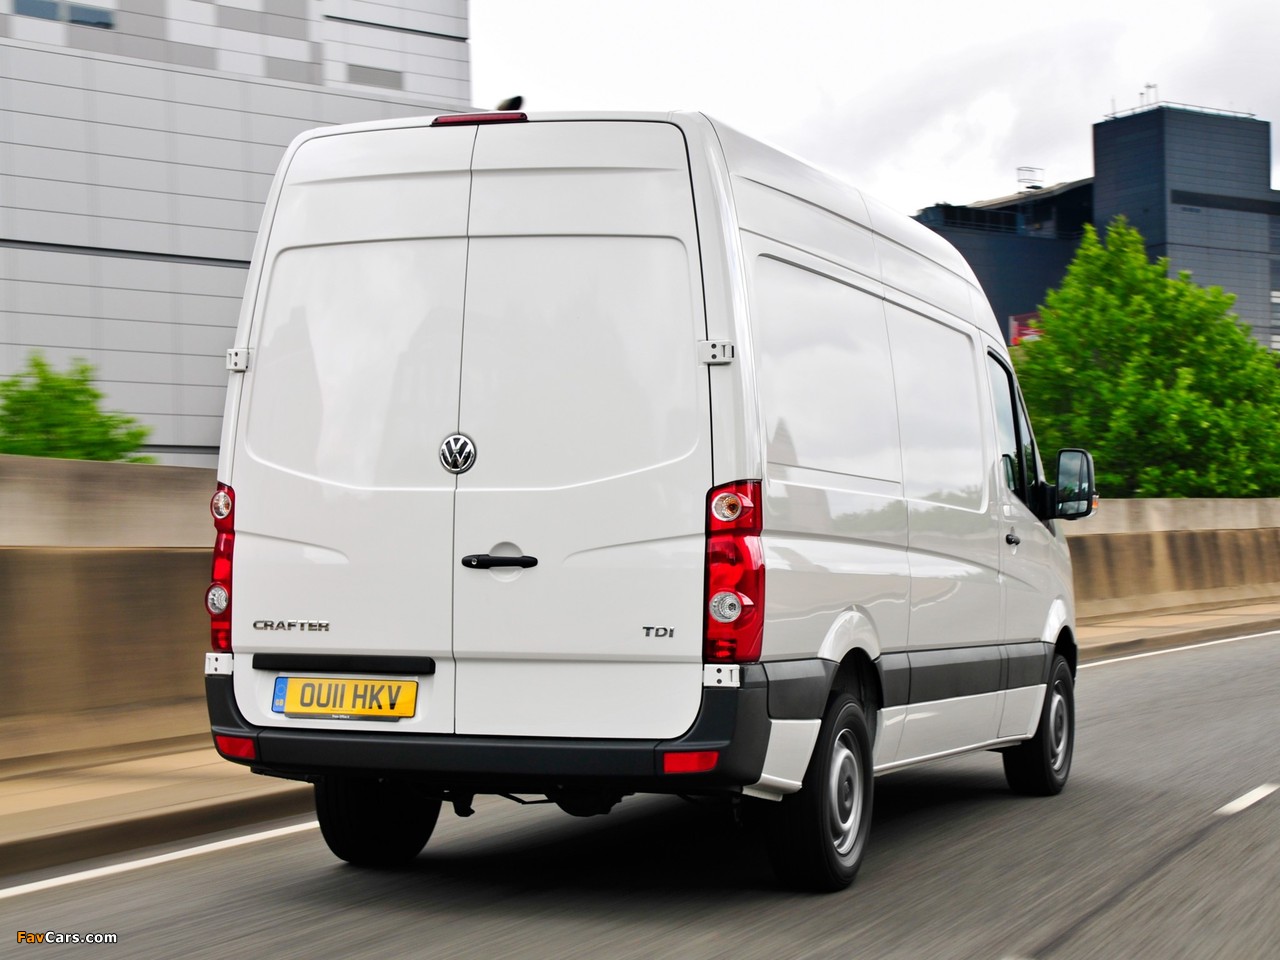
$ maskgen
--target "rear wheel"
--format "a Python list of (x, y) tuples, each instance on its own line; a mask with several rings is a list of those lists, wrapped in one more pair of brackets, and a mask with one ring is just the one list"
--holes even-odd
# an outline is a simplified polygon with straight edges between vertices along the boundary
[(441, 801), (418, 797), (409, 785), (379, 780), (337, 776), (324, 778), (314, 785), (317, 816), (323, 837), (334, 856), (358, 866), (386, 868), (404, 865), (416, 857), (431, 836), (440, 811)]
[(1063, 656), (1055, 655), (1037, 732), (1032, 738), (1003, 752), (1003, 761), (1007, 782), (1012, 790), (1021, 794), (1046, 796), (1060, 793), (1068, 779), (1074, 747), (1074, 707), (1073, 680), (1069, 666)]
[(770, 806), (768, 827), (769, 853), (776, 873), (785, 884), (806, 889), (827, 892), (845, 888), (853, 881), (862, 860), (871, 819), (873, 792), (872, 755), (867, 721), (861, 704), (851, 696), (842, 692), (831, 699), (801, 790)]

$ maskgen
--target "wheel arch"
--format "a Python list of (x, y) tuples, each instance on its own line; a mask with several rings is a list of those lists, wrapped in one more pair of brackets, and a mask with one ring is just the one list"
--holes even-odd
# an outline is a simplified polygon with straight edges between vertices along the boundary
[(819, 658), (838, 663), (827, 699), (841, 692), (846, 692), (858, 698), (871, 723), (874, 737), (875, 718), (883, 701), (883, 692), (878, 666), (881, 651), (878, 633), (872, 620), (865, 611), (856, 607), (850, 607), (843, 611), (832, 623), (819, 650)]
[(1041, 637), (1042, 642), (1047, 646), (1052, 648), (1053, 653), (1062, 655), (1068, 664), (1073, 678), (1077, 675), (1078, 651), (1073, 620), (1070, 614), (1071, 607), (1065, 598), (1058, 597), (1051, 603)]
[(1062, 656), (1068, 664), (1073, 680), (1076, 678), (1078, 666), (1078, 647), (1074, 631), (1070, 625), (1063, 625), (1058, 634), (1054, 646), (1054, 654)]
[(829, 697), (842, 693), (848, 693), (858, 699), (860, 703), (869, 716), (874, 716), (883, 702), (883, 695), (879, 672), (868, 653), (863, 648), (854, 648), (843, 657), (833, 677), (832, 686)]

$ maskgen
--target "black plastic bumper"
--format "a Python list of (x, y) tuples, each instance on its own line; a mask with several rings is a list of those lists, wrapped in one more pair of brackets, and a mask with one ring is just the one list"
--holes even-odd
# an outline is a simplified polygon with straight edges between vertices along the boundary
[[(205, 676), (206, 692), (213, 734), (254, 739), (256, 760), (228, 757), (266, 775), (307, 780), (333, 774), (394, 777), (456, 790), (480, 792), (534, 793), (561, 786), (611, 786), (629, 792), (695, 793), (753, 784), (759, 780), (769, 739), (768, 682), (762, 666), (744, 665), (739, 688), (704, 688), (701, 709), (691, 729), (681, 737), (669, 740), (573, 739), (404, 734), (355, 731), (255, 727), (247, 723), (235, 703), (232, 676)], [(704, 773), (662, 774), (663, 754), (672, 751), (718, 751), (716, 768)]]

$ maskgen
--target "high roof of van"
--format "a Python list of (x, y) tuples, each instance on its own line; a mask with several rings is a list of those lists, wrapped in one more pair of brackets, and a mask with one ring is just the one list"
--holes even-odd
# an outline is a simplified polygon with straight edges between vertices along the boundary
[[(788, 152), (747, 135), (714, 118), (697, 111), (574, 111), (512, 114), (532, 122), (601, 121), (656, 122), (675, 124), (682, 130), (694, 153), (701, 147), (719, 147), (729, 179), (757, 183), (803, 201), (876, 234), (894, 248), (910, 251), (911, 258), (922, 257), (940, 269), (954, 295), (948, 298), (926, 298), (976, 324), (998, 340), (1001, 336), (974, 272), (961, 254), (940, 235), (841, 179)], [(293, 142), (286, 157), (307, 140), (348, 133), (418, 127), (433, 123), (435, 115), (323, 127), (303, 133)], [(970, 295), (958, 296), (961, 287), (969, 288)], [(475, 115), (489, 115), (488, 111), (477, 111)]]

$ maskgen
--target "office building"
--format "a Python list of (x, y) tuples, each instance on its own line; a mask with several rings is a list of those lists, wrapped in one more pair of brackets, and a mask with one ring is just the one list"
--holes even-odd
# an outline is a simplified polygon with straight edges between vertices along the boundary
[(467, 0), (59, 0), (0, 0), (0, 377), (11, 376), (35, 349), (61, 370), (78, 356), (95, 365), (106, 408), (128, 413), (152, 428), (147, 451), (164, 463), (208, 465), (215, 463), (227, 377), (224, 352), (231, 346), (247, 267), (270, 181), (285, 148), (297, 133), (319, 125), (444, 112), (470, 106)]
[(1060, 283), (1087, 221), (1101, 228), (1121, 213), (1143, 234), (1151, 257), (1168, 257), (1171, 273), (1187, 270), (1197, 284), (1220, 286), (1236, 296), (1235, 311), (1262, 344), (1280, 350), (1280, 192), (1271, 188), (1270, 124), (1246, 114), (1156, 102), (1109, 118), (1093, 126), (1094, 177), (1048, 188), (1031, 187), (1008, 197), (961, 206), (937, 205), (922, 211), (917, 218), (949, 239), (970, 259), (1010, 336), (1018, 319), (1035, 313), (1046, 291)]

